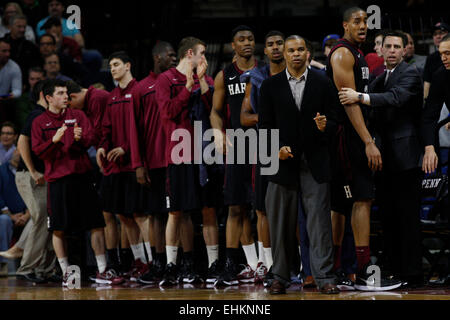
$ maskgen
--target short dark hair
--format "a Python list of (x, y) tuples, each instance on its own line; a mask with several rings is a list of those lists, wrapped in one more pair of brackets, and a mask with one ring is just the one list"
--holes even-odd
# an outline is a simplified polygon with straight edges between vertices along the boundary
[(41, 67), (37, 66), (33, 67), (31, 67), (28, 71), (28, 76), (31, 72), (35, 72), (45, 74), (45, 72)]
[(55, 17), (50, 17), (42, 26), (40, 29), (43, 30), (47, 30), (53, 27), (54, 26), (62, 26), (61, 21), (59, 18)]
[(52, 40), (53, 44), (56, 44), (56, 40), (54, 36), (52, 34), (47, 33), (43, 34), (39, 39), (39, 43), (40, 41), (43, 37), (50, 37)]
[(10, 18), (9, 22), (9, 26), (12, 26), (16, 20), (23, 20), (27, 21), (27, 17), (23, 14), (18, 14), (14, 15), (14, 16)]
[(345, 10), (343, 14), (343, 21), (348, 22), (351, 18), (353, 13), (361, 11), (365, 12), (365, 10), (364, 10), (359, 7), (353, 6), (355, 7), (351, 7)]
[(164, 41), (158, 41), (155, 45), (152, 50), (152, 56), (155, 56), (160, 55), (165, 52), (167, 48), (173, 49), (172, 45), (168, 42)]
[(447, 34), (441, 41), (441, 43), (444, 42), (450, 41), (450, 34)]
[(17, 128), (15, 124), (14, 123), (9, 121), (7, 121), (3, 122), (0, 126), (0, 131), (5, 127), (9, 127), (13, 128), (14, 134), (15, 134), (19, 133), (17, 132)]
[(128, 63), (132, 64), (132, 61), (130, 57), (127, 52), (123, 51), (118, 51), (111, 54), (108, 59), (108, 63), (110, 63), (113, 59), (117, 59), (121, 60), (124, 64)]
[(48, 80), (43, 86), (43, 88), (42, 90), (44, 94), (44, 96), (48, 96), (46, 95), (52, 96), (54, 93), (56, 87), (66, 87), (66, 82), (62, 80), (58, 79), (50, 79), (52, 80)]
[(39, 100), (40, 96), (40, 92), (44, 91), (43, 90), (43, 88), (46, 83), (47, 82), (51, 80), (39, 80), (34, 86), (31, 95), (31, 100), (36, 103)]
[(232, 30), (231, 35), (231, 40), (234, 41), (234, 38), (237, 33), (241, 31), (249, 31), (253, 34), (254, 34), (253, 29), (246, 25), (239, 25)]
[(383, 29), (379, 31), (375, 34), (374, 39), (378, 37), (378, 36), (382, 36), (384, 38), (385, 35), (388, 31), (389, 33), (389, 30)]
[(273, 31), (269, 31), (265, 36), (264, 43), (266, 43), (268, 38), (274, 36), (280, 36), (283, 40), (285, 39), (285, 35), (281, 32), (277, 30), (271, 30)]
[(67, 91), (68, 95), (69, 95), (73, 93), (80, 93), (82, 91), (82, 87), (76, 82), (72, 80), (69, 80), (67, 81), (66, 82)]
[(285, 40), (285, 42), (292, 40), (304, 40), (306, 45), (306, 40), (302, 37), (298, 35), (292, 35), (288, 36)]
[(386, 37), (390, 36), (393, 37), (399, 37), (402, 39), (403, 47), (406, 47), (408, 43), (408, 39), (405, 33), (401, 31), (393, 30), (389, 30), (384, 34), (382, 42), (382, 47), (384, 44), (384, 40), (385, 42)]
[(188, 50), (191, 49), (195, 51), (195, 47), (198, 45), (202, 45), (206, 47), (206, 43), (199, 39), (194, 37), (185, 37), (180, 41), (178, 49), (178, 59), (180, 59), (184, 58)]

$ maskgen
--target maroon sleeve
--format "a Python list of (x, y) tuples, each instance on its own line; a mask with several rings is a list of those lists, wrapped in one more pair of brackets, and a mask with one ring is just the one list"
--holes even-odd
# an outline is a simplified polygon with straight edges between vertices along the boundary
[(78, 141), (73, 140), (73, 144), (69, 147), (72, 149), (80, 150), (85, 150), (92, 146), (94, 141), (95, 141), (95, 132), (89, 120), (86, 115), (82, 112), (78, 112), (75, 116), (79, 119), (78, 126), (82, 128), (82, 135), (80, 140)]
[(94, 131), (95, 137), (93, 144), (96, 147), (98, 147), (102, 134), (102, 121), (107, 101), (107, 98), (101, 97), (96, 97), (98, 98), (94, 99), (92, 105), (90, 106), (91, 110), (90, 110), (92, 115), (93, 115), (92, 123)]
[(174, 119), (179, 116), (183, 109), (187, 107), (191, 93), (184, 86), (177, 96), (171, 98), (171, 82), (164, 73), (158, 77), (156, 88), (156, 99), (161, 116), (164, 119)]
[(53, 143), (52, 138), (46, 140), (44, 137), (43, 132), (40, 126), (40, 121), (38, 121), (40, 116), (33, 121), (32, 128), (32, 135), (31, 139), (32, 143), (32, 150), (40, 159), (45, 160), (50, 160), (55, 157), (56, 153), (65, 145), (61, 141), (57, 143)]
[(132, 93), (133, 98), (132, 102), (132, 106), (129, 110), (130, 114), (130, 133), (129, 138), (132, 168), (135, 169), (140, 167), (144, 167), (144, 162), (142, 158), (144, 149), (142, 147), (143, 133), (139, 131), (140, 127), (138, 122), (139, 120), (140, 109), (142, 108), (141, 102), (140, 86), (136, 86)]
[(102, 124), (101, 129), (102, 135), (99, 144), (99, 148), (104, 148), (106, 152), (108, 152), (110, 147), (111, 141), (111, 132), (112, 128), (110, 114), (110, 109), (111, 109), (108, 104), (104, 110), (104, 114), (102, 120)]

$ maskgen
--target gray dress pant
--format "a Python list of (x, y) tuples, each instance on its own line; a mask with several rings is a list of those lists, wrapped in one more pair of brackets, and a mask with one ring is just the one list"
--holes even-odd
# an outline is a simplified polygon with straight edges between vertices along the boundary
[[(328, 183), (317, 183), (313, 177), (303, 155), (300, 165), (300, 190), (302, 202), (306, 217), (306, 226), (310, 241), (310, 264), (312, 274), (319, 288), (328, 283), (335, 284), (336, 277), (333, 271), (333, 254), (332, 231), (330, 209), (330, 188)], [(299, 194), (299, 190), (295, 188), (289, 188), (285, 186), (269, 182), (265, 201), (270, 232), (273, 261), (272, 272), (275, 278), (287, 286), (290, 281), (290, 272), (292, 256), (297, 247), (296, 234)]]

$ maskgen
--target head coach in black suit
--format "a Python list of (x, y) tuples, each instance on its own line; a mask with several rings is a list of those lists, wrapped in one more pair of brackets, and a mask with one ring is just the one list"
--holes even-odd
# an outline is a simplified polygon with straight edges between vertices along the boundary
[[(337, 95), (333, 94), (331, 81), (322, 73), (307, 67), (308, 52), (304, 39), (298, 36), (290, 36), (285, 41), (284, 55), (287, 65), (285, 70), (263, 82), (260, 91), (260, 130), (278, 129), (280, 146), (279, 155), (280, 160), (278, 173), (268, 177), (269, 181), (266, 198), (266, 206), (271, 238), (273, 257), (272, 271), (275, 277), (270, 290), (271, 294), (284, 293), (290, 281), (290, 269), (292, 252), (294, 252), (299, 196), (299, 190), (307, 219), (307, 230), (310, 240), (310, 257), (312, 274), (322, 293), (338, 293), (335, 276), (333, 272), (333, 250), (331, 228), (329, 183), (331, 176), (329, 153), (329, 137), (335, 130), (335, 118), (333, 110), (339, 103)], [(322, 126), (319, 121), (326, 115), (326, 125)]]
[(404, 282), (411, 284), (421, 284), (423, 280), (421, 261), (420, 219), (421, 183), (423, 176), (421, 169), (422, 141), (420, 130), (421, 115), (423, 100), (423, 87), (420, 73), (416, 67), (403, 61), (403, 57), (408, 40), (404, 33), (392, 31), (385, 34), (383, 39), (382, 50), (387, 70), (371, 82), (369, 86), (369, 94), (356, 93), (353, 89), (343, 88), (339, 93), (339, 97), (342, 104), (359, 102), (370, 106), (372, 111), (371, 126), (376, 133), (376, 144), (381, 145), (380, 150), (383, 161), (382, 170), (376, 178), (377, 196), (382, 214), (382, 222), (385, 248), (392, 274)]

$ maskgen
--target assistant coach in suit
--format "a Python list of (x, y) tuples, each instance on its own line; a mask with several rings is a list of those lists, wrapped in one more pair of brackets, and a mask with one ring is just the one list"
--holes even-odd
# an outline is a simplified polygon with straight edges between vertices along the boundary
[[(285, 288), (289, 285), (291, 260), (292, 254), (295, 250), (295, 234), (297, 222), (299, 194), (300, 190), (307, 221), (307, 230), (310, 240), (310, 257), (312, 274), (321, 292), (329, 294), (340, 292), (335, 284), (335, 276), (333, 272), (333, 252), (330, 210), (330, 193), (329, 183), (331, 176), (329, 153), (329, 137), (335, 127), (333, 109), (339, 102), (336, 94), (333, 98), (331, 81), (323, 74), (307, 67), (308, 53), (304, 39), (298, 36), (290, 36), (285, 41), (284, 55), (287, 66), (285, 70), (263, 82), (260, 92), (260, 129), (278, 129), (280, 142), (279, 156), (280, 160), (278, 173), (268, 177), (269, 183), (265, 200), (270, 231), (273, 256), (272, 271), (275, 277), (270, 290), (271, 294), (285, 293)], [(321, 127), (315, 123), (325, 115), (327, 119), (326, 126)]]
[(414, 65), (410, 65), (403, 61), (403, 57), (408, 40), (404, 33), (396, 32), (389, 32), (383, 37), (382, 50), (386, 64), (386, 71), (372, 82), (369, 87), (369, 94), (362, 94), (344, 87), (339, 94), (341, 104), (360, 102), (370, 106), (372, 111), (371, 126), (377, 134), (376, 143), (381, 144), (382, 170), (376, 178), (377, 186), (377, 194), (382, 214), (383, 231), (387, 255), (393, 275), (409, 285), (418, 285), (423, 283), (423, 274), (421, 264), (420, 207), (420, 198), (421, 182), (423, 175), (421, 170), (422, 140), (420, 133), (420, 125), (423, 100), (423, 87), (420, 73)]

